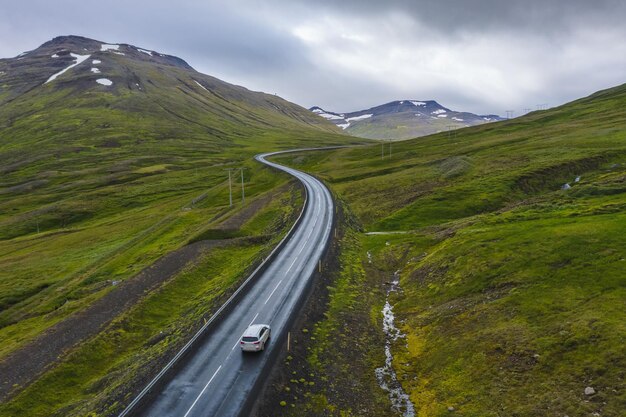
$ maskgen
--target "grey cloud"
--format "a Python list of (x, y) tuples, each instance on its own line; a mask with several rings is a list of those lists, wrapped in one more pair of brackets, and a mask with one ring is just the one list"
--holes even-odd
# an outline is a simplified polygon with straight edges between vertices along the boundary
[[(111, 42), (123, 42), (179, 56), (201, 71), (252, 89), (276, 93), (303, 106), (322, 105), (330, 110), (347, 111), (360, 109), (397, 99), (435, 99), (448, 107), (482, 113), (502, 113), (509, 108), (533, 107), (537, 103), (549, 102), (554, 105), (625, 81), (626, 53), (624, 49), (626, 2), (619, 0), (569, 1), (531, 0), (506, 2), (499, 0), (447, 1), (373, 0), (274, 0), (203, 1), (197, 0), (153, 1), (26, 0), (3, 5), (0, 21), (0, 57), (14, 56), (61, 34), (75, 34)], [(309, 26), (324, 39), (318, 43), (298, 36), (297, 30)], [(347, 35), (370, 36), (369, 41), (360, 43), (342, 36)], [(405, 24), (398, 28), (393, 16), (401, 16)]]
[[(622, 25), (626, 12), (626, 2), (619, 0), (527, 0), (520, 1), (488, 0), (443, 1), (439, 0), (344, 0), (340, 1), (330, 0), (318, 0), (314, 2), (314, 8), (323, 9), (325, 13), (342, 15), (348, 18), (352, 16), (361, 16), (375, 18), (383, 13), (397, 12), (407, 15), (439, 32), (452, 33), (468, 31), (475, 32), (484, 32), (491, 29), (505, 29), (511, 31), (530, 31), (536, 34), (551, 33), (569, 26), (574, 22), (585, 20), (590, 24), (615, 24)], [(310, 8), (312, 3), (306, 0), (279, 0), (284, 7), (305, 9)], [(376, 30), (375, 19), (371, 29)]]
[[(240, 14), (219, 2), (197, 2), (186, 0), (178, 1), (175, 7), (166, 6), (170, 2), (144, 1), (131, 2), (116, 0), (106, 2), (74, 1), (62, 0), (54, 2), (33, 0), (27, 10), (36, 10), (36, 13), (26, 13), (23, 6), (14, 6), (7, 11), (6, 20), (21, 22), (20, 30), (4, 37), (22, 45), (28, 43), (30, 48), (60, 34), (77, 34), (110, 42), (126, 42), (165, 52), (175, 53), (184, 58), (204, 57), (235, 66), (257, 65), (257, 70), (287, 65), (297, 60), (298, 50), (297, 42), (279, 31), (256, 20), (250, 15)], [(0, 51), (4, 52), (10, 45), (0, 45)]]

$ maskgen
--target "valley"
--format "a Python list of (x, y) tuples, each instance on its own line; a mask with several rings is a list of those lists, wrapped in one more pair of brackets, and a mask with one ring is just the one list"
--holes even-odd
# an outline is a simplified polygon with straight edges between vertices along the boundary
[[(79, 36), (59, 36), (13, 58), (0, 60), (0, 416), (118, 416), (151, 414), (289, 416), (621, 416), (626, 409), (625, 378), (626, 292), (626, 83), (553, 108), (534, 111), (513, 119), (451, 110), (435, 101), (401, 100), (351, 113), (337, 113), (314, 106), (309, 110), (275, 95), (252, 91), (199, 72), (181, 58), (125, 43), (109, 43)], [(257, 319), (273, 325), (267, 352), (239, 357), (240, 333)], [(144, 392), (141, 407), (127, 407)]]
[[(60, 37), (19, 59), (1, 59), (0, 165), (3, 173), (0, 208), (0, 303), (0, 365), (18, 373), (3, 373), (1, 415), (80, 415), (85, 409), (104, 410), (114, 405), (120, 396), (140, 391), (143, 380), (155, 371), (226, 298), (285, 234), (302, 204), (301, 190), (288, 178), (254, 162), (251, 157), (263, 150), (303, 147), (310, 143), (343, 144), (353, 141), (305, 110), (276, 97), (233, 86), (194, 71), (180, 59), (159, 54), (149, 55), (130, 45), (117, 46), (79, 37)], [(202, 245), (168, 273), (154, 278), (116, 309), (104, 302), (104, 314), (80, 336), (57, 334), (54, 329), (72, 329), (72, 321), (120, 291), (127, 291), (149, 271), (149, 267), (172, 251), (189, 251), (185, 246), (196, 241)], [(65, 342), (24, 369), (15, 367), (22, 355), (55, 335)], [(71, 53), (87, 55), (100, 64), (85, 61), (46, 83), (50, 76), (73, 64)], [(234, 200), (229, 206), (228, 169), (232, 173)], [(110, 87), (95, 82), (104, 76), (113, 81)], [(101, 73), (91, 72), (89, 64), (97, 65)], [(242, 180), (246, 201), (241, 199)]]
[(301, 325), (300, 341), (307, 347), (286, 363), (288, 372), (314, 376), (315, 385), (304, 385), (296, 378), (280, 377), (270, 391), (274, 400), (261, 415), (276, 415), (278, 398), (295, 405), (280, 415), (318, 415), (327, 409), (338, 415), (413, 415), (405, 409), (383, 408), (386, 392), (378, 388), (374, 374), (385, 361), (382, 310), (396, 273), (399, 278), (399, 289), (388, 296), (400, 337), (391, 343), (392, 366), (417, 415), (446, 415), (453, 413), (470, 416), (527, 415), (619, 415), (625, 407), (623, 385), (624, 353), (624, 268), (625, 228), (624, 207), (626, 163), (624, 102), (626, 87), (622, 85), (550, 110), (538, 112), (514, 120), (465, 129), (450, 139), (446, 134), (393, 143), (393, 153), (381, 159), (380, 146), (282, 156), (276, 160), (321, 176), (349, 211), (334, 283), (328, 288), (328, 306), (311, 321)]

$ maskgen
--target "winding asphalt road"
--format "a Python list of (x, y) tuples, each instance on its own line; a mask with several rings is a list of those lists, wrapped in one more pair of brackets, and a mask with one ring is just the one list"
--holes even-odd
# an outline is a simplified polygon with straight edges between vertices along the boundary
[[(279, 349), (277, 341), (283, 340), (290, 320), (297, 312), (297, 308), (329, 239), (333, 220), (334, 208), (330, 193), (320, 181), (305, 173), (267, 161), (266, 157), (277, 154), (270, 153), (256, 156), (258, 161), (281, 170), (299, 179), (306, 187), (307, 203), (298, 226), (272, 262), (230, 312), (222, 317), (207, 336), (200, 339), (192, 354), (169, 381), (160, 388), (158, 394), (151, 396), (151, 402), (142, 406), (139, 411), (131, 415), (157, 417), (182, 417), (237, 416), (244, 415), (250, 410), (245, 410), (249, 394), (254, 393), (257, 385), (263, 383), (262, 376), (270, 365), (270, 358), (273, 350)], [(239, 338), (250, 323), (269, 323), (272, 329), (272, 336), (264, 351), (257, 354), (242, 354), (239, 347)]]

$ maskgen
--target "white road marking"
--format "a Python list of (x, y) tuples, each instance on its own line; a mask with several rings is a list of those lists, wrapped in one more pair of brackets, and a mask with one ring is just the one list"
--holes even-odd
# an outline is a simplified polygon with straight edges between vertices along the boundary
[(286, 274), (290, 271), (294, 264), (297, 260), (297, 256), (293, 261), (290, 266), (286, 272)]
[[(318, 185), (305, 175), (300, 176), (298, 171), (290, 170), (285, 170), (303, 181), (307, 187), (307, 191), (311, 193), (312, 199), (317, 199), (317, 210), (313, 202), (311, 206), (313, 213), (307, 211), (307, 215), (313, 216), (312, 226), (310, 226), (309, 232), (301, 247), (299, 248), (296, 256), (293, 260), (287, 271), (288, 274), (292, 269), (299, 258), (305, 247), (309, 247), (308, 243), (318, 223), (323, 223), (325, 218), (325, 212), (321, 210), (321, 200), (324, 199), (326, 204), (329, 199), (325, 193), (319, 194)], [(210, 385), (225, 363), (223, 362), (217, 369), (202, 390), (183, 417), (188, 417), (194, 407)], [(306, 257), (296, 270), (294, 274), (299, 273), (301, 269), (308, 265), (311, 260)], [(282, 283), (283, 277), (277, 284), (265, 301), (266, 305)], [(333, 209), (332, 202), (330, 202), (327, 211), (330, 218), (332, 218)], [(235, 342), (227, 359), (240, 343), (239, 339)], [(309, 257), (318, 252), (315, 248), (310, 248), (309, 252)], [(250, 324), (251, 326), (259, 316), (260, 312), (254, 316)], [(327, 223), (326, 228), (326, 232), (331, 229), (332, 225)], [(324, 234), (316, 233), (316, 239), (319, 239)], [(310, 187), (306, 184), (310, 182)], [(310, 217), (308, 223), (311, 224)], [(279, 167), (273, 164), (267, 164)]]
[(191, 406), (185, 414), (184, 417), (187, 417), (196, 404), (200, 397), (201, 397), (217, 374), (220, 370), (222, 366), (221, 364), (214, 373), (203, 389), (192, 404)]
[(277, 284), (271, 293), (266, 300), (264, 304), (268, 304), (267, 303), (270, 299), (279, 286), (282, 282), (282, 278)]
[(252, 324), (256, 319), (258, 317), (259, 313), (257, 313), (252, 320), (249, 325), (249, 326), (252, 325)]

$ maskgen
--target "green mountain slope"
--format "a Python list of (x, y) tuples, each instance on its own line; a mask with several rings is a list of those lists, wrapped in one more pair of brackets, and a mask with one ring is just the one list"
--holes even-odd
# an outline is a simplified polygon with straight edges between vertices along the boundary
[[(66, 362), (74, 367), (71, 379), (56, 378), (55, 389), (62, 390), (63, 381), (68, 382), (68, 392), (35, 388), (40, 400), (27, 393), (2, 415), (48, 415), (84, 394), (84, 383), (108, 376), (113, 366), (130, 369), (123, 361), (140, 351), (152, 359), (173, 350), (213, 307), (279, 237), (301, 201), (287, 178), (261, 166), (250, 159), (257, 153), (276, 149), (346, 143), (354, 139), (336, 133), (340, 130), (306, 110), (273, 95), (254, 92), (197, 72), (181, 59), (126, 45), (109, 45), (93, 40), (71, 36), (57, 38), (19, 57), (0, 60), (0, 340), (0, 361), (27, 345), (53, 325), (86, 308), (168, 252), (184, 247), (190, 240), (216, 240), (229, 247), (218, 252), (202, 251), (195, 260), (204, 272), (186, 270), (196, 282), (170, 280), (171, 285), (187, 285), (173, 304), (166, 294), (146, 296), (143, 316), (130, 336), (84, 368), (78, 360)], [(233, 169), (236, 205), (229, 207), (228, 169)], [(166, 330), (173, 332), (166, 340), (146, 346), (145, 341)], [(210, 285), (198, 280), (205, 272), (216, 278)], [(244, 180), (246, 204), (240, 204), (240, 181)], [(229, 267), (218, 268), (220, 261)]]
[[(391, 156), (387, 146), (382, 160), (380, 146), (367, 147), (285, 157), (281, 160), (319, 174), (332, 186), (365, 230), (378, 233), (347, 239), (339, 282), (331, 291), (330, 309), (307, 344), (309, 369), (322, 380), (336, 374), (333, 391), (312, 390), (296, 409), (315, 415), (321, 408), (367, 416), (366, 409), (380, 409), (380, 397), (387, 394), (375, 386), (374, 369), (385, 364), (384, 345), (373, 346), (358, 339), (379, 340), (388, 284), (398, 270), (400, 290), (388, 293), (398, 329), (405, 335), (391, 342), (392, 362), (398, 381), (420, 416), (442, 415), (487, 416), (587, 415), (620, 416), (626, 408), (626, 395), (624, 390), (626, 301), (626, 84), (547, 111), (535, 112), (517, 119), (457, 131), (456, 137), (443, 134), (393, 144)], [(362, 355), (359, 361), (343, 353), (347, 348)], [(344, 300), (368, 301), (356, 309)], [(361, 390), (369, 394), (350, 399), (349, 393)], [(364, 375), (356, 383), (347, 375)], [(347, 320), (351, 328), (336, 325)], [(364, 291), (366, 283), (376, 286)]]

